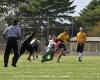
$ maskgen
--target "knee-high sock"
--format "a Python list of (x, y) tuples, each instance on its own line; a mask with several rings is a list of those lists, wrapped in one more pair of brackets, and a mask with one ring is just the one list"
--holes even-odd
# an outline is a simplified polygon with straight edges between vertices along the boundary
[(82, 55), (83, 57), (82, 53), (79, 52), (79, 57), (81, 61), (82, 59)]

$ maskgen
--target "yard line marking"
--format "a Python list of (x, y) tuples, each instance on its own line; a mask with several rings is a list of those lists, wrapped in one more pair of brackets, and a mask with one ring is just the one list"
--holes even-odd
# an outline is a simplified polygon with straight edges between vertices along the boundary
[[(30, 71), (31, 72), (27, 71), (29, 72), (14, 72), (16, 74), (22, 73), (29, 74), (34, 73)], [(36, 73), (46, 73), (48, 70), (46, 71), (40, 71)], [(3, 73), (8, 74), (13, 73), (13, 72), (0, 72)], [(67, 72), (65, 73), (72, 74), (73, 74), (73, 72)], [(49, 71), (50, 71), (51, 70), (49, 70)]]
[(34, 78), (38, 77), (43, 78), (69, 78), (71, 76), (48, 76), (44, 75), (46, 76), (22, 76), (25, 77), (30, 77)]
[(25, 77), (33, 77), (31, 78), (36, 77), (48, 78), (50, 78), (48, 77), (52, 78), (50, 77), (55, 78), (55, 76), (31, 76), (27, 75), (29, 76), (22, 76)]
[(66, 73), (72, 74), (74, 72), (68, 72)]
[(94, 74), (100, 74), (100, 73), (91, 73)]
[(60, 76), (58, 77), (65, 78), (69, 78), (71, 76)]
[(92, 70), (97, 68), (79, 68), (82, 69), (89, 69)]
[(31, 72), (23, 72), (26, 73), (33, 73)]

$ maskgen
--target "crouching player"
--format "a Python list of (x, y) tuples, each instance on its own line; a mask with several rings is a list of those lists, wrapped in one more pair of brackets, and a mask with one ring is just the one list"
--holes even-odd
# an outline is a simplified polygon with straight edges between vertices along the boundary
[[(54, 53), (56, 49), (57, 45), (56, 41), (55, 43), (56, 39), (56, 35), (55, 37), (54, 34), (49, 42), (48, 46), (46, 48), (46, 52), (42, 57), (41, 63), (42, 62), (44, 62), (52, 60), (54, 57)], [(48, 57), (49, 55), (49, 59)]]
[(30, 57), (31, 57), (33, 53), (33, 57), (35, 61), (35, 54), (37, 59), (38, 59), (38, 55), (40, 50), (39, 49), (40, 44), (40, 40), (39, 40), (36, 38), (34, 38), (30, 43), (31, 48), (32, 52), (31, 51), (28, 57), (28, 58), (26, 59), (31, 61)]

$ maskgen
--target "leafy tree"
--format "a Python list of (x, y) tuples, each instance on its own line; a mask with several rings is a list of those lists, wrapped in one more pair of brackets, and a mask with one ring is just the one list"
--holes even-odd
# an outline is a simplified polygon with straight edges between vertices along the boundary
[[(75, 6), (72, 6), (73, 1), (67, 0), (33, 0), (35, 1), (31, 0), (31, 3), (28, 5), (24, 5), (22, 8), (20, 5), (20, 12), (23, 13), (27, 13), (28, 15), (27, 11), (31, 12), (32, 13), (31, 16), (56, 16), (60, 13), (62, 13), (64, 16), (64, 13), (73, 13), (74, 11)], [(26, 8), (24, 10), (26, 11), (21, 10), (21, 8), (22, 10), (24, 6)]]
[[(79, 26), (85, 26), (85, 28), (88, 32), (90, 35), (90, 32), (88, 31), (93, 30), (95, 29), (96, 28), (95, 24), (96, 26), (96, 21), (97, 23), (100, 19), (100, 0), (92, 0), (88, 6), (82, 10), (79, 17), (75, 19), (77, 29)], [(96, 34), (95, 35), (96, 37)], [(93, 28), (94, 28), (94, 29), (93, 29)]]
[[(29, 24), (30, 27), (36, 26), (38, 27), (42, 26), (46, 28), (46, 31), (48, 31), (47, 28), (47, 26), (52, 27), (62, 27), (71, 25), (67, 23), (68, 24), (63, 24), (59, 22), (56, 21), (57, 18), (59, 18), (61, 22), (64, 20), (69, 19), (67, 20), (71, 20), (71, 17), (67, 17), (70, 15), (68, 14), (74, 13), (74, 8), (77, 7), (72, 5), (73, 3), (73, 1), (71, 0), (33, 0), (35, 1), (31, 0), (30, 0), (29, 4), (25, 5), (27, 4), (24, 2), (20, 3), (19, 8), (19, 14), (22, 14), (18, 16), (29, 17), (39, 17), (37, 18), (32, 19), (28, 20), (24, 20), (26, 21), (24, 22), (29, 21), (28, 23), (31, 21), (32, 22), (31, 25)], [(59, 29), (58, 32), (62, 30), (60, 29)], [(41, 18), (42, 17), (44, 18)], [(47, 23), (44, 23), (45, 22)]]
[[(23, 25), (24, 22), (25, 26), (26, 26), (26, 25), (33, 28), (33, 26), (41, 28), (39, 27), (42, 26), (46, 28), (48, 27), (46, 26), (53, 27), (57, 27), (61, 26), (62, 27), (71, 25), (67, 23), (68, 24), (64, 24), (60, 23), (67, 19), (70, 20), (71, 20), (69, 16), (68, 18), (69, 14), (74, 13), (74, 8), (77, 6), (73, 5), (72, 5), (74, 0), (1, 0), (4, 2), (1, 4), (6, 5), (6, 10), (7, 8), (7, 7), (12, 8), (18, 9), (18, 13), (17, 11), (15, 17), (22, 17), (22, 19), (20, 19), (20, 20)], [(23, 17), (39, 17), (37, 18), (31, 18), (29, 19), (27, 18), (28, 19), (24, 18), (23, 20)], [(9, 16), (7, 16), (6, 20), (10, 23)], [(60, 22), (57, 22), (56, 19), (59, 18)], [(61, 18), (57, 16), (62, 16), (62, 18)], [(3, 9), (4, 10), (4, 8), (0, 5)], [(40, 18), (40, 17), (44, 17), (45, 18)], [(3, 11), (4, 14), (5, 11)], [(47, 28), (46, 31), (48, 31)], [(55, 17), (57, 18), (54, 18)]]
[(95, 38), (95, 36), (100, 37), (100, 20), (97, 22), (96, 22), (95, 26), (91, 29), (92, 30), (88, 32), (89, 37), (90, 36), (94, 36)]

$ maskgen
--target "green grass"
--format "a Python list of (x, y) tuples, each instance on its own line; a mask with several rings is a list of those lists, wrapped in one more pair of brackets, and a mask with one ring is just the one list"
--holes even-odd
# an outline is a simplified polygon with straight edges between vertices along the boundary
[(11, 60), (12, 56), (10, 56), (9, 67), (5, 68), (3, 66), (3, 55), (0, 55), (0, 80), (100, 80), (100, 57), (98, 56), (88, 56), (86, 57), (85, 55), (83, 62), (81, 63), (80, 64), (77, 60), (77, 56), (70, 56), (62, 57), (61, 62), (60, 64), (56, 63), (56, 59), (55, 59), (52, 61), (44, 63), (41, 63), (40, 60), (32, 60), (32, 62), (27, 61), (26, 59), (28, 55), (23, 55), (19, 61), (18, 60), (17, 68), (13, 68), (10, 64), (11, 64)]

